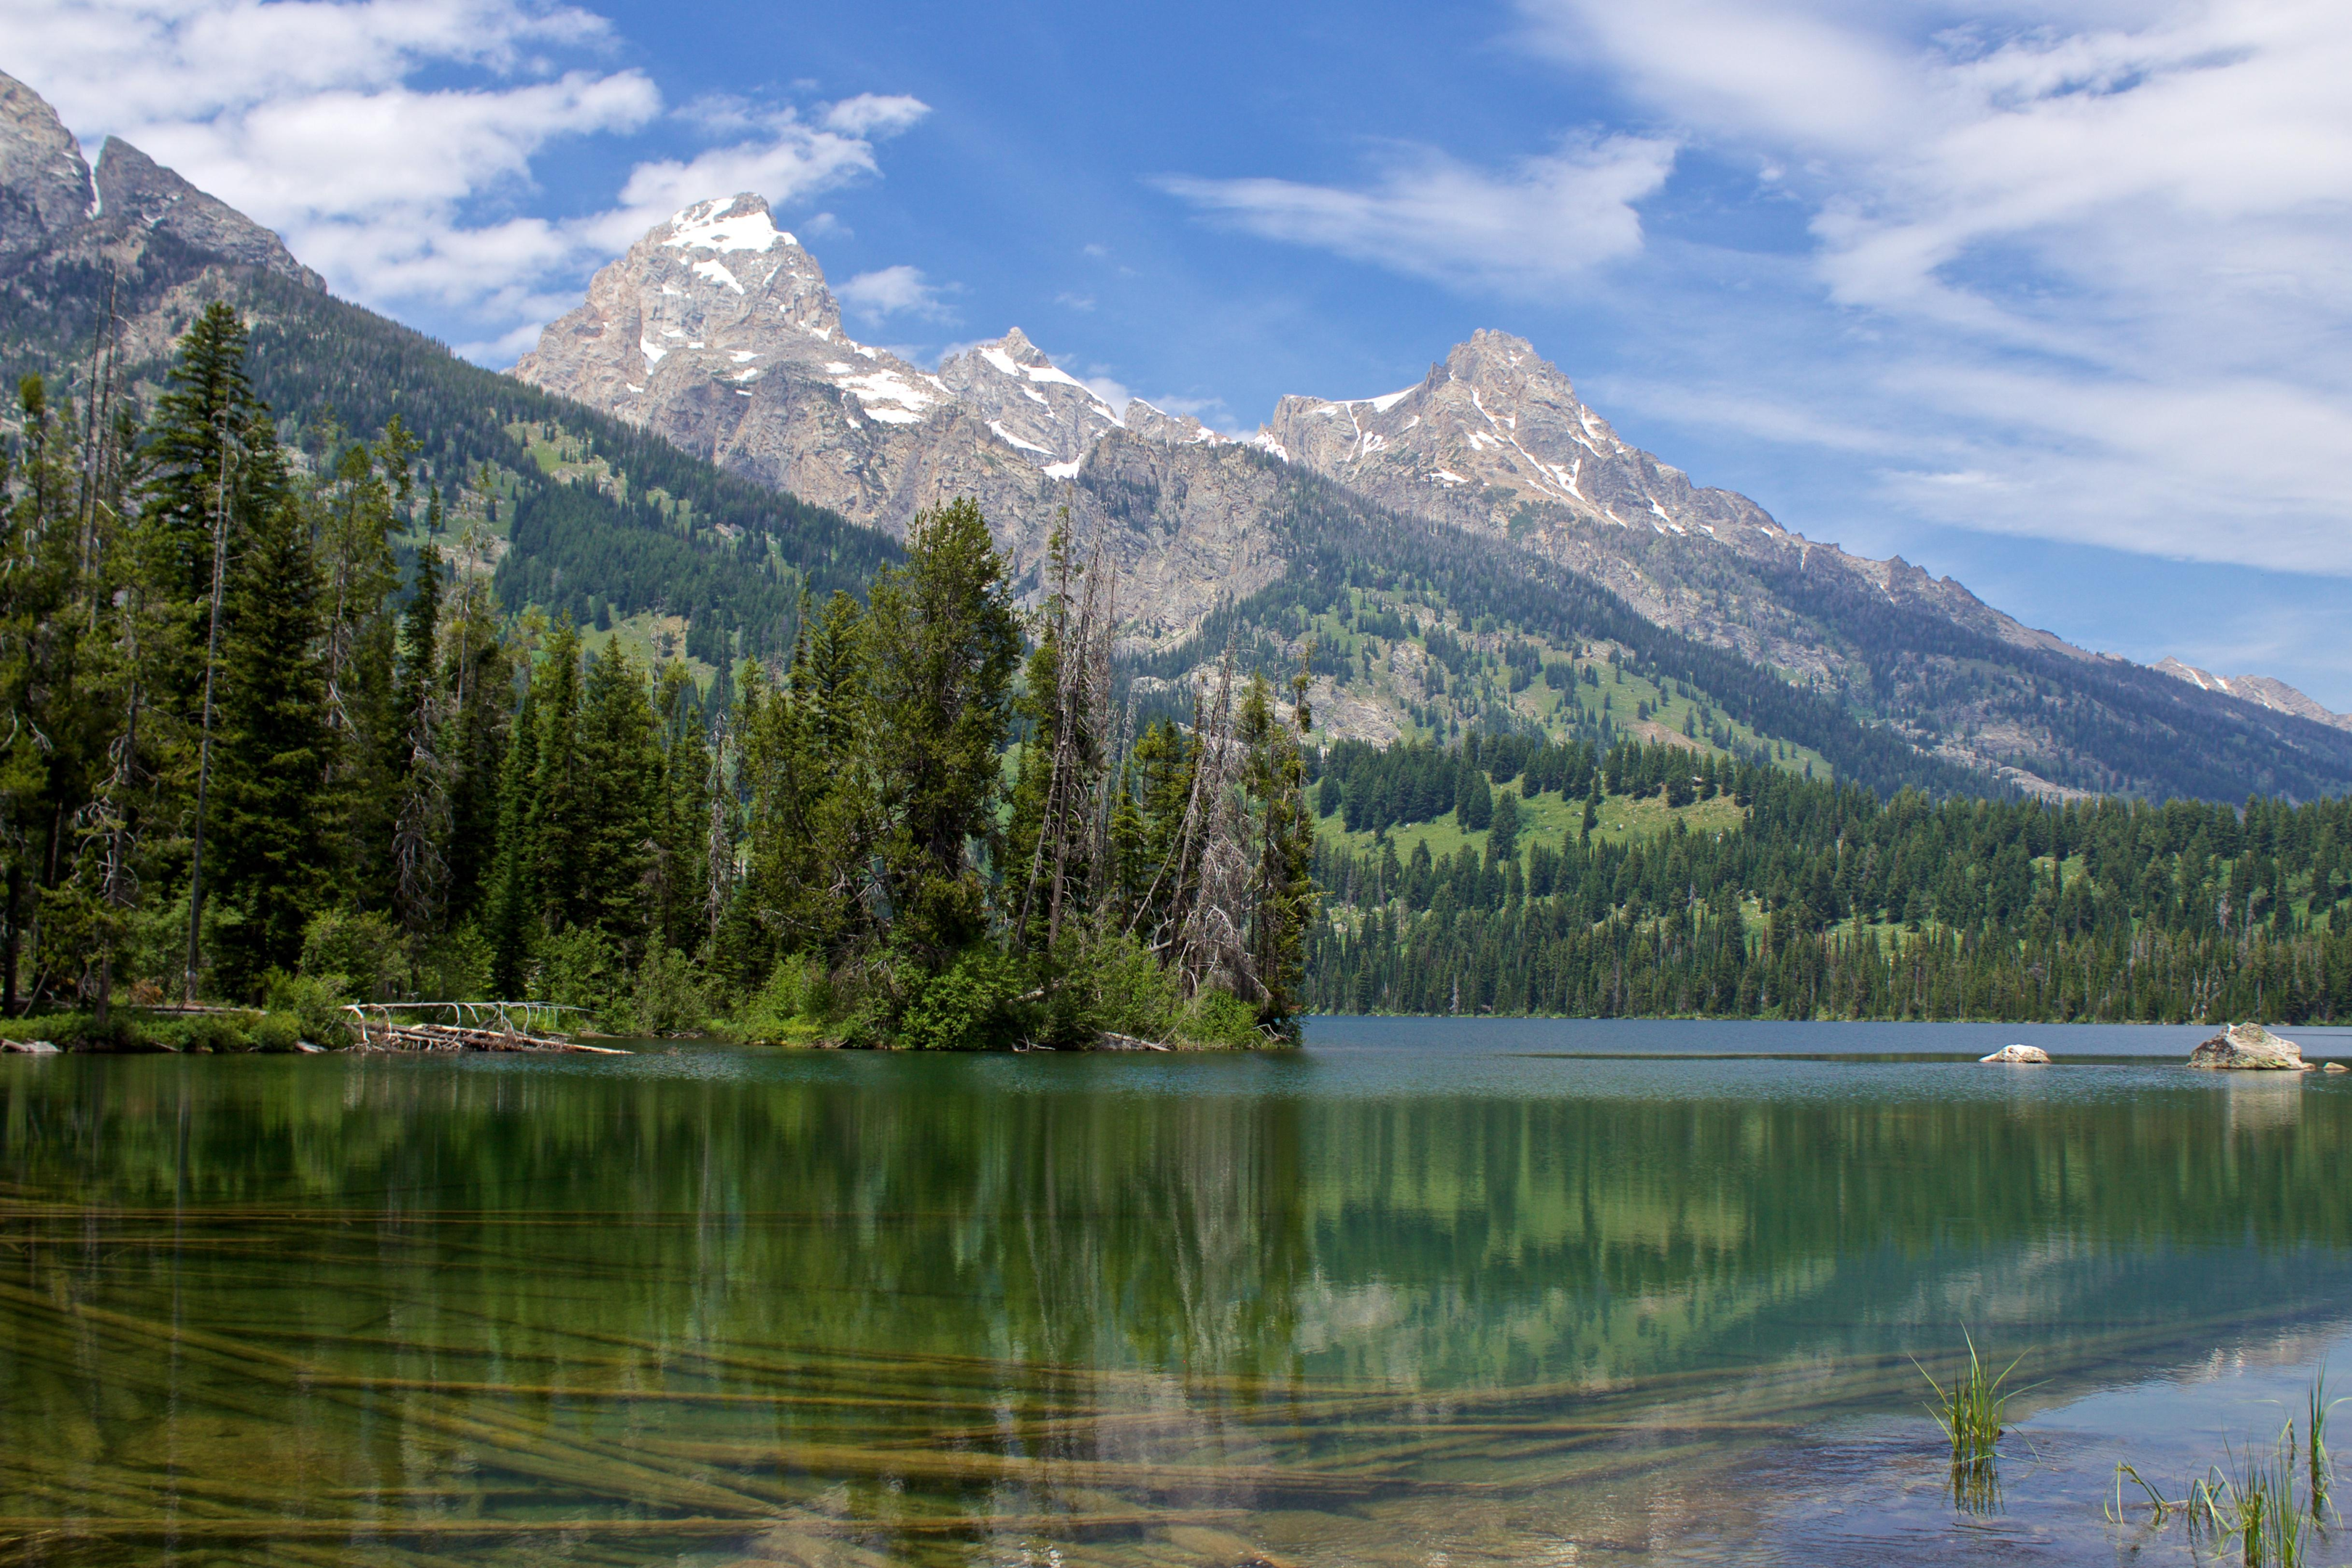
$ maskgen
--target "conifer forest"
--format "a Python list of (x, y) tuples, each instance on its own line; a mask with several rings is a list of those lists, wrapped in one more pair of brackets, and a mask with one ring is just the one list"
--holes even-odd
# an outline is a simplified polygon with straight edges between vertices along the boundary
[[(0, 560), (0, 961), (6, 1009), (68, 1012), (80, 1039), (121, 1045), (227, 1026), (135, 1020), (160, 1004), (209, 1002), (261, 1010), (246, 1044), (335, 1036), (345, 1002), (534, 1000), (625, 1035), (722, 1030), (745, 1040), (956, 1048), (1085, 1044), (1108, 1035), (1234, 1047), (1291, 1040), (1307, 1011), (2053, 1020), (2334, 1019), (2352, 1016), (2352, 807), (2340, 801), (2041, 801), (1818, 776), (1791, 749), (1686, 721), (1682, 741), (1628, 739), (1602, 719), (1567, 738), (1501, 729), (1389, 744), (1311, 742), (1315, 640), (1285, 669), (1265, 637), (1227, 648), (1181, 700), (1131, 701), (1110, 568), (1065, 532), (1030, 609), (970, 500), (921, 515), (904, 543), (739, 619), (761, 638), (690, 618), (688, 648), (715, 677), (602, 631), (611, 603), (565, 583), (562, 506), (537, 508), (529, 572), (508, 570), (418, 468), (419, 444), (395, 414), (370, 434), (313, 429), (285, 444), (253, 386), (238, 314), (217, 303), (194, 321), (149, 409), (97, 379), (79, 404), (23, 381)], [(1594, 658), (1509, 670), (1569, 690), (1634, 669), (1689, 696), (1629, 642)], [(1459, 671), (1467, 654), (1446, 627), (1386, 613), (1375, 630)]]
[(1044, 606), (1023, 616), (979, 509), (964, 501), (925, 515), (858, 595), (801, 607), (790, 655), (706, 695), (676, 658), (654, 668), (560, 612), (508, 614), (484, 572), (455, 570), (429, 538), (404, 564), (391, 542), (443, 500), (416, 483), (415, 442), (395, 416), (375, 436), (289, 454), (250, 385), (238, 316), (216, 303), (188, 331), (153, 412), (50, 401), (38, 377), (23, 381), (0, 582), (5, 693), (5, 1005), (74, 1007), (81, 1039), (126, 1043), (148, 1035), (125, 1007), (213, 1000), (268, 1009), (257, 1034), (335, 1035), (343, 1001), (529, 999), (576, 1010), (613, 1033), (698, 1031), (719, 1017), (743, 1038), (958, 1048), (1126, 1036), (1242, 1046), (1295, 1037), (1313, 898), (1302, 701), (1231, 667), (1185, 725), (1115, 728), (1108, 574), (1062, 545)]

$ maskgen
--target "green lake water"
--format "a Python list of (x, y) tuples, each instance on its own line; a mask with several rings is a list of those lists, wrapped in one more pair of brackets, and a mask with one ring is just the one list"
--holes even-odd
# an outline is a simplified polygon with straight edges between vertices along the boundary
[[(922, 1058), (646, 1045), (632, 1058), (0, 1058), (0, 1563), (1374, 1563), (2191, 1562), (2184, 1527), (2104, 1518), (2118, 1459), (2179, 1496), (2189, 1477), (2275, 1435), (2329, 1361), (2352, 1392), (2352, 1076), (2194, 1074), (2178, 1064), (2205, 1030), (1320, 1020), (1284, 1056)], [(1995, 1492), (1958, 1508), (1914, 1356), (1941, 1377), (1964, 1352), (1962, 1326), (2023, 1385)], [(2019, 1038), (2070, 1058), (2045, 1070), (1981, 1067), (1968, 1058)], [(2352, 1562), (2352, 1530), (2312, 1538), (2313, 1563)], [(2352, 1056), (2341, 1032), (2289, 1029), (2313, 1056)]]

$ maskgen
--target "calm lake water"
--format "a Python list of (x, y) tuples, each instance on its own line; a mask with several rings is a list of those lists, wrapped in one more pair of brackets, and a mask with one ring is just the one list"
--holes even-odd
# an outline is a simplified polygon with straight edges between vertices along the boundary
[[(2344, 1201), (2352, 1077), (2198, 1074), (2178, 1065), (2204, 1029), (1319, 1020), (1303, 1051), (1276, 1057), (916, 1058), (683, 1047), (621, 1058), (0, 1058), (0, 1563), (1413, 1563), (2191, 1562), (2184, 1528), (2104, 1519), (2118, 1459), (2181, 1496), (2189, 1477), (2273, 1437), (2326, 1366), (2352, 1392), (2352, 1213)], [(1994, 1495), (1958, 1509), (1913, 1355), (1941, 1377), (1964, 1355), (1963, 1328), (2022, 1385)], [(2015, 1039), (2042, 1044), (2072, 1065), (2002, 1069), (1965, 1060)], [(2288, 1030), (2314, 1056), (2352, 1056), (2346, 1031)], [(2352, 1562), (2341, 1529), (2310, 1560)]]

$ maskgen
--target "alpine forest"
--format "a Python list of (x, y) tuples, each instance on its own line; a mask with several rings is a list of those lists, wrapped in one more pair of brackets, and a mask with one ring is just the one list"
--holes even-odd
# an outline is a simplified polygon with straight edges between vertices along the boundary
[[(7, 1013), (45, 1006), (84, 1044), (276, 1045), (349, 1037), (352, 1004), (530, 1002), (610, 1034), (918, 1048), (1283, 1045), (1310, 1011), (1804, 1018), (2313, 1021), (2352, 1017), (2352, 808), (2342, 801), (2073, 799), (1838, 779), (1830, 752), (1775, 739), (1639, 641), (1569, 636), (1548, 652), (1488, 629), (1393, 563), (1318, 561), (1314, 594), (1282, 586), (1209, 620), (1224, 649), (1190, 666), (1125, 645), (1113, 564), (1066, 521), (1024, 594), (971, 499), (921, 512), (899, 546), (873, 539), (859, 565), (799, 572), (797, 603), (761, 577), (755, 615), (688, 616), (684, 646), (621, 637), (597, 552), (660, 561), (660, 534), (601, 536), (588, 513), (539, 508), (526, 555), (513, 481), (435, 458), (396, 414), (364, 434), (310, 418), (286, 442), (254, 389), (238, 312), (215, 302), (194, 321), (148, 407), (100, 373), (76, 399), (21, 382), (0, 565), (0, 952)], [(1385, 745), (1315, 730), (1310, 681), (1369, 678), (1373, 647), (1416, 655), (1429, 689), (1543, 681), (1571, 721), (1547, 729), (1493, 704), (1484, 723), (1437, 717)]]
[[(730, 1033), (743, 1040), (952, 1049), (1125, 1042), (1240, 1047), (1296, 1040), (1316, 910), (1304, 678), (1282, 689), (1228, 662), (1186, 721), (1135, 727), (1113, 692), (1111, 574), (1057, 537), (1052, 590), (1024, 614), (978, 507), (966, 500), (925, 512), (863, 589), (797, 606), (788, 652), (699, 687), (681, 658), (646, 658), (559, 611), (508, 606), (486, 568), (498, 555), (419, 472), (420, 444), (396, 416), (364, 438), (330, 427), (286, 447), (248, 378), (247, 329), (222, 302), (194, 320), (146, 416), (101, 374), (78, 406), (23, 380), (0, 565), (0, 847), (5, 847), (5, 1006), (61, 1009), (50, 1032), (88, 1047), (275, 1047), (350, 1037), (352, 1003), (529, 999), (612, 1034)], [(143, 1010), (163, 1003), (222, 1005), (159, 1022)]]

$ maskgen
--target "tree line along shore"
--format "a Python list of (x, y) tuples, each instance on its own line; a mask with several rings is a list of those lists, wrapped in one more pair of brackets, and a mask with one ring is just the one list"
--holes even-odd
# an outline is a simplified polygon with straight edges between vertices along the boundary
[[(1225, 666), (1191, 717), (1129, 735), (1112, 701), (1110, 573), (1058, 539), (1044, 605), (1024, 618), (978, 508), (962, 501), (924, 515), (865, 594), (803, 607), (793, 655), (773, 676), (748, 665), (731, 704), (712, 717), (679, 663), (652, 669), (561, 617), (505, 615), (478, 572), (451, 572), (429, 541), (404, 574), (391, 544), (420, 507), (401, 423), (296, 463), (249, 387), (238, 318), (215, 304), (193, 324), (152, 411), (51, 401), (37, 377), (22, 383), (0, 584), (0, 695), (9, 719), (0, 765), (0, 989), (11, 1017), (31, 1004), (74, 1010), (49, 1028), (87, 1045), (277, 1043), (338, 1034), (344, 999), (526, 998), (580, 1008), (607, 1031), (650, 1035), (723, 1025), (741, 1038), (940, 1048), (1087, 1045), (1108, 1035), (1216, 1047), (1295, 1039), (1312, 891), (1303, 694)], [(202, 1000), (261, 1010), (161, 1022), (140, 1009)]]
[(1140, 724), (1118, 690), (1111, 573), (1073, 539), (1056, 539), (1038, 608), (1024, 614), (976, 507), (927, 513), (864, 592), (801, 605), (788, 658), (735, 665), (706, 693), (686, 667), (494, 595), (480, 539), (438, 543), (439, 489), (417, 485), (403, 425), (285, 447), (248, 382), (238, 318), (216, 305), (194, 321), (150, 411), (95, 386), (81, 405), (22, 383), (0, 560), (0, 997), (7, 1016), (90, 1046), (271, 1048), (347, 1036), (345, 1001), (527, 999), (572, 1008), (613, 1034), (725, 1031), (745, 1040), (912, 1047), (1085, 1046), (1108, 1037), (1213, 1047), (1288, 1042), (1305, 1011), (1823, 1017), (2322, 1021), (2352, 1016), (2352, 826), (2345, 802), (2047, 802), (1880, 794), (1774, 761), (1779, 749), (1470, 732), (1456, 744), (1309, 745), (1305, 672), (1250, 669), (1230, 651), (1181, 713)]

